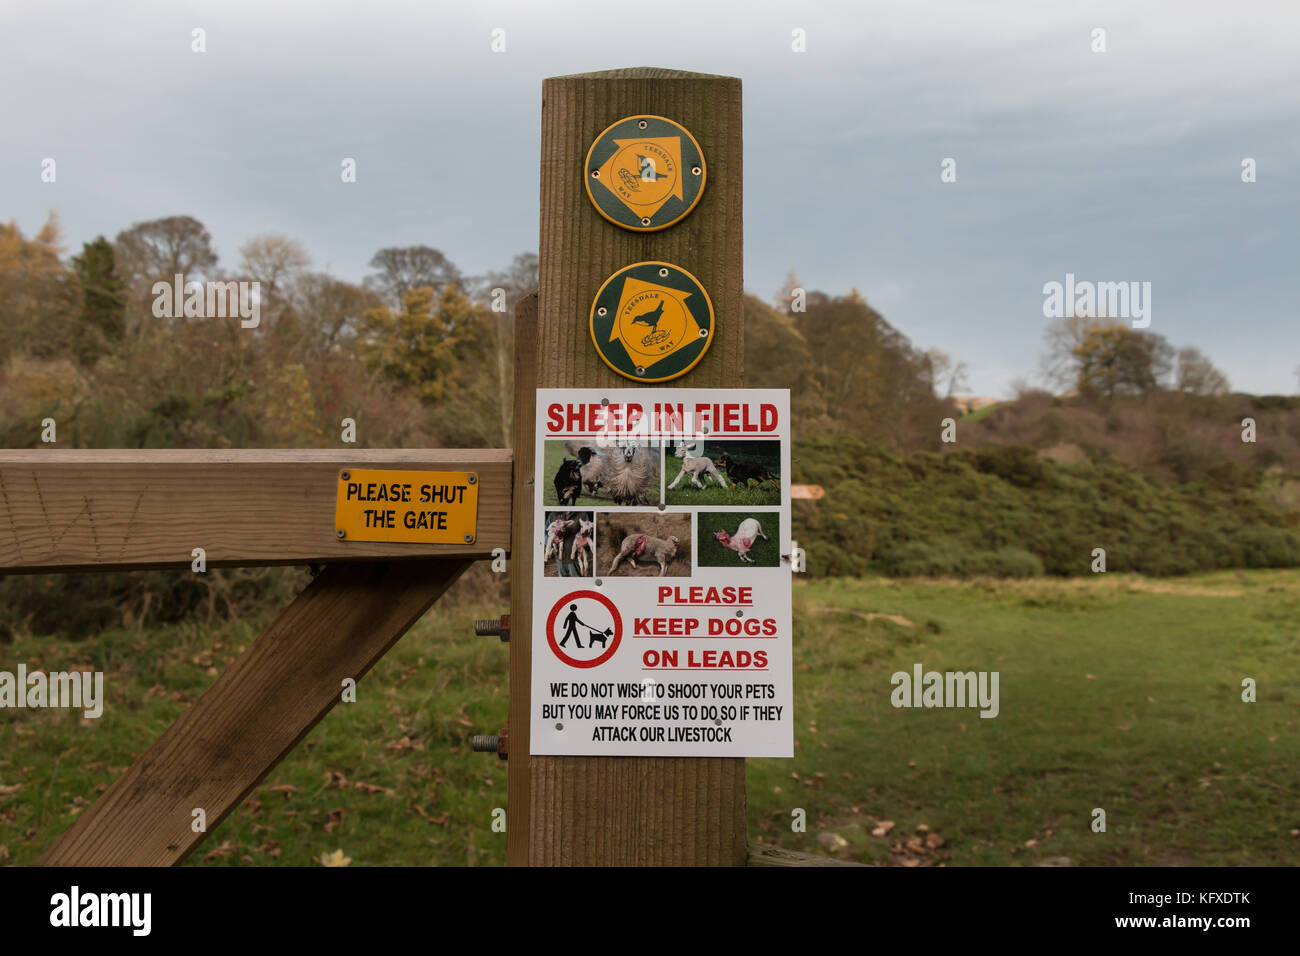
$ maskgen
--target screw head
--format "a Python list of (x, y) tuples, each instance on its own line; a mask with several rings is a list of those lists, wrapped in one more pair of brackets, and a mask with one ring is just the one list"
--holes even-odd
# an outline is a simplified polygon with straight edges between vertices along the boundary
[(693, 166), (692, 169), (692, 174), (697, 176), (702, 174), (702, 168), (699, 166)]
[(666, 268), (660, 268), (659, 273), (660, 277), (667, 277), (670, 271)]
[(593, 169), (590, 174), (593, 179), (600, 179), (600, 174), (599, 169)]
[(350, 472), (346, 470), (340, 471), (340, 480), (346, 481), (350, 480)]
[[(647, 217), (643, 217), (640, 221), (642, 226), (649, 226), (651, 223), (651, 219)], [(664, 272), (660, 274), (665, 274)]]
[(464, 539), (465, 543), (472, 543), (474, 539), (473, 535), (468, 533), (464, 535)]
[(339, 539), (344, 539), (346, 536), (346, 531), (341, 528), (336, 529), (336, 537)]
[(477, 480), (477, 476), (471, 473), (468, 477), (468, 484), (472, 485), (476, 484)]
[(643, 130), (648, 127), (648, 123), (645, 119), (638, 121), (638, 128)]

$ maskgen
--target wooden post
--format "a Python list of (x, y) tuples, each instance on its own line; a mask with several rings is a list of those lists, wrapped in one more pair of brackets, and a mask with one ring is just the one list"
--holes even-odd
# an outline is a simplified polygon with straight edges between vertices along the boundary
[[(664, 260), (688, 270), (702, 282), (715, 307), (716, 331), (712, 346), (692, 372), (667, 384), (672, 387), (740, 387), (743, 375), (741, 82), (735, 78), (648, 68), (636, 68), (546, 79), (543, 84), (540, 274), (535, 387), (640, 387), (610, 371), (593, 349), (588, 322), (592, 300), (602, 283), (620, 268), (639, 261)], [(527, 825), (527, 861), (534, 865), (745, 865), (747, 850), (743, 758), (537, 757), (518, 763), (512, 755), (510, 794), (517, 797), (523, 787), (516, 778), (526, 773), (530, 800), (526, 818), (512, 806), (508, 832)], [(662, 115), (686, 127), (703, 147), (708, 181), (699, 205), (682, 221), (660, 232), (632, 233), (605, 221), (590, 203), (584, 189), (584, 159), (594, 139), (614, 121), (635, 114)], [(531, 642), (531, 618), (512, 618), (511, 715), (526, 711), (529, 695), (528, 673), (515, 670), (519, 642)], [(532, 546), (537, 530), (515, 524), (514, 590), (531, 596), (531, 565), (520, 565), (519, 554)], [(516, 438), (516, 493), (532, 490), (520, 478), (533, 460)], [(528, 749), (527, 730), (512, 723), (512, 753)], [(522, 848), (513, 843), (512, 862), (522, 862)], [(533, 428), (530, 413), (516, 427)]]

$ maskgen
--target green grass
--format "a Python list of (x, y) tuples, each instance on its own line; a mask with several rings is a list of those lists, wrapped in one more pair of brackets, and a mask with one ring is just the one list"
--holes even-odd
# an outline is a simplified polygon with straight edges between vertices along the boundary
[[(702, 505), (775, 506), (781, 503), (781, 490), (779, 486), (750, 484), (746, 486), (737, 486), (729, 481), (727, 489), (717, 485), (711, 477), (703, 479), (706, 486), (702, 489), (694, 487), (688, 476), (674, 489), (665, 489), (665, 503), (669, 505)], [(669, 484), (676, 479), (680, 465), (680, 459), (670, 457), (667, 468)]]
[[(1069, 580), (989, 581), (857, 579), (800, 580), (796, 586), (796, 758), (748, 761), (749, 838), (820, 853), (817, 836), (827, 830), (846, 839), (848, 857), (872, 863), (1027, 864), (1064, 855), (1078, 865), (1195, 864), (1300, 864), (1300, 811), (1295, 802), (1295, 769), (1300, 763), (1300, 570), (1213, 573), (1171, 581), (1112, 574)], [(357, 864), (503, 864), (505, 836), (492, 830), (492, 809), (505, 806), (505, 763), (467, 749), (469, 734), (496, 731), (506, 719), (506, 651), (495, 639), (473, 638), (470, 621), (496, 605), (462, 597), (426, 616), (359, 685), (357, 703), (337, 706), (190, 858), (194, 864), (308, 864), (339, 848)], [(82, 662), (106, 670), (107, 712), (96, 722), (62, 711), (0, 710), (0, 861), (28, 865), (185, 707), (256, 633), (252, 622), (211, 629), (190, 625), (139, 632), (113, 631), (87, 641), (24, 637), (0, 648), (0, 669), (14, 670), (20, 660), (49, 671)], [(1001, 715), (981, 720), (975, 710), (894, 709), (889, 675), (919, 662), (928, 670), (998, 670)], [(898, 846), (923, 824), (945, 841), (937, 850), (910, 854)], [(1240, 701), (1243, 677), (1258, 681), (1258, 703)], [(1089, 830), (1095, 806), (1108, 812), (1106, 833)], [(791, 832), (791, 813), (805, 810), (807, 832)], [(880, 820), (895, 823), (885, 836), (871, 836)]]
[(971, 412), (963, 416), (961, 420), (964, 422), (976, 422), (987, 418), (1000, 408), (1003, 408), (1012, 403), (1002, 402), (996, 402)]
[[(796, 588), (796, 759), (748, 762), (750, 816), (763, 840), (816, 853), (815, 834), (828, 830), (848, 840), (850, 856), (868, 862), (902, 861), (909, 855), (890, 848), (924, 824), (947, 841), (921, 863), (1005, 865), (1065, 856), (1078, 865), (1295, 865), (1300, 862), (1300, 812), (1294, 800), (1295, 768), (1300, 762), (1300, 642), (1295, 621), (1300, 610), (1300, 572), (1289, 571), (1218, 572), (1172, 582), (1109, 574), (1076, 581), (974, 582), (869, 579), (808, 582)], [(926, 670), (998, 670), (1002, 713), (994, 719), (980, 719), (976, 710), (892, 708), (889, 675), (921, 662)], [(1242, 703), (1241, 679), (1258, 681), (1258, 702)], [(806, 809), (808, 833), (791, 833), (791, 811)], [(1107, 812), (1106, 833), (1090, 830), (1093, 807)], [(879, 820), (895, 823), (887, 836), (871, 836)], [(865, 615), (901, 615), (911, 626)]]

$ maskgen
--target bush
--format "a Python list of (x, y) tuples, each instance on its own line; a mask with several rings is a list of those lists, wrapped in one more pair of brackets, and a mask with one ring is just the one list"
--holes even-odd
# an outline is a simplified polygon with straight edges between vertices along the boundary
[(994, 475), (1016, 486), (1026, 488), (1050, 485), (1052, 481), (1052, 468), (1039, 458), (1035, 450), (1030, 445), (997, 445), (984, 448), (975, 453), (976, 466), (980, 472)]
[(1300, 563), (1300, 539), (1294, 534), (1279, 528), (1241, 528), (1231, 536), (1241, 565), (1248, 568), (1269, 568), (1292, 567)]
[(821, 484), (827, 492), (818, 502), (801, 503), (794, 516), (794, 536), (808, 553), (808, 573), (813, 576), (860, 574), (870, 569), (896, 576), (1090, 574), (1094, 548), (1106, 549), (1108, 570), (1173, 575), (1231, 567), (1279, 567), (1300, 565), (1300, 515), (1277, 490), (1279, 480), (1259, 481), (1257, 475), (1236, 464), (1216, 468), (1208, 481), (1185, 484), (1167, 483), (1118, 461), (1045, 466), (1027, 446), (898, 458), (860, 441), (820, 438), (797, 442), (792, 460), (794, 481)]
[(962, 576), (1031, 577), (1044, 574), (1043, 564), (1035, 555), (1021, 548), (1005, 547), (994, 550), (979, 550), (952, 544), (939, 545), (913, 541), (905, 544), (892, 551), (882, 559), (883, 568), (889, 575), (902, 577), (925, 576), (933, 577), (953, 575)]

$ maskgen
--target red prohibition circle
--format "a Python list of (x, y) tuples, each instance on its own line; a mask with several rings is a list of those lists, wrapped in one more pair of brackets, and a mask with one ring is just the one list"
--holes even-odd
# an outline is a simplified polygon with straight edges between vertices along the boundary
[[(622, 627), (621, 617), (612, 601), (602, 594), (591, 590), (580, 590), (568, 594), (556, 602), (549, 614), (546, 625), (546, 633), (549, 646), (559, 659), (573, 667), (590, 668), (602, 664), (611, 658), (618, 648), (621, 639)], [(558, 646), (554, 634), (554, 625), (561, 608), (577, 598), (591, 598), (604, 605), (610, 613), (613, 619), (614, 634), (609, 647), (597, 658), (587, 661), (576, 660), (570, 657)]]

